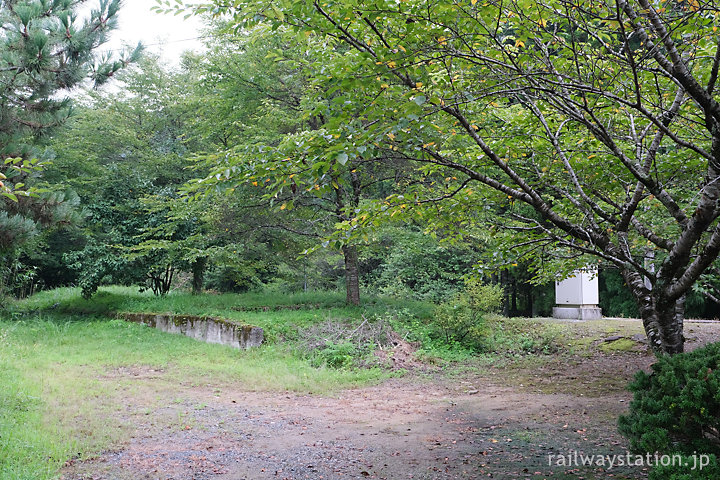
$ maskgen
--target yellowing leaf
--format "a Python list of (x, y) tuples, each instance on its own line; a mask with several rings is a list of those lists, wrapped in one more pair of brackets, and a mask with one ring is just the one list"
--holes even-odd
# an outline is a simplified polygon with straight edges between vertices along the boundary
[(287, 208), (287, 204), (283, 204), (280, 208), (280, 210), (285, 210)]

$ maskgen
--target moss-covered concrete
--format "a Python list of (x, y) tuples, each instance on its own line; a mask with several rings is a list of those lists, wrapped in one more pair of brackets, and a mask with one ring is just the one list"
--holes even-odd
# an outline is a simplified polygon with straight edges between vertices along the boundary
[(249, 325), (238, 324), (229, 320), (216, 317), (187, 315), (147, 313), (121, 313), (117, 315), (126, 321), (143, 324), (165, 332), (182, 334), (209, 343), (226, 345), (241, 349), (246, 349), (259, 346), (263, 343), (264, 333), (262, 328)]

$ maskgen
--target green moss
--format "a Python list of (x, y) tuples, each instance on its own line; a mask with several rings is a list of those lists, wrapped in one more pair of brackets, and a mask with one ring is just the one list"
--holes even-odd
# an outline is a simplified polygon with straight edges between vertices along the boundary
[(599, 349), (604, 352), (608, 353), (617, 352), (626, 352), (635, 350), (639, 343), (629, 338), (621, 338), (614, 341), (609, 342), (605, 342), (599, 345)]
[(570, 347), (570, 350), (576, 353), (580, 353), (587, 352), (598, 339), (597, 337), (582, 337), (580, 338), (571, 338), (568, 343), (568, 347)]

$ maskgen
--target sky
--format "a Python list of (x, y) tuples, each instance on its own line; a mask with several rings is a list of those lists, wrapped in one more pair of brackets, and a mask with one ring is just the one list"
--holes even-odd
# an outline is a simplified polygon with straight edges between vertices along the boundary
[(112, 50), (119, 49), (125, 44), (135, 45), (140, 41), (145, 45), (148, 51), (160, 54), (162, 59), (171, 64), (176, 64), (184, 50), (197, 50), (201, 48), (201, 42), (196, 38), (201, 35), (202, 23), (197, 17), (191, 17), (185, 20), (183, 15), (174, 16), (170, 14), (161, 14), (151, 11), (152, 7), (156, 5), (154, 0), (126, 0), (118, 15), (119, 25), (118, 29), (111, 34), (111, 39), (105, 47)]

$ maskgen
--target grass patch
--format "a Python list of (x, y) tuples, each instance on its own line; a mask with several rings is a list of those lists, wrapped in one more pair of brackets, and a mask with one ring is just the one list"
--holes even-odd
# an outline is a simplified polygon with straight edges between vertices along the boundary
[(339, 309), (355, 312), (381, 312), (390, 309), (408, 309), (420, 316), (431, 316), (434, 306), (427, 302), (381, 297), (365, 297), (360, 307), (347, 306), (344, 293), (329, 291), (290, 293), (281, 295), (276, 293), (212, 294), (193, 295), (187, 292), (173, 291), (167, 295), (158, 297), (147, 291), (141, 292), (135, 287), (108, 286), (100, 288), (90, 300), (82, 298), (80, 288), (61, 288), (41, 292), (25, 300), (11, 302), (9, 306), (12, 311), (25, 312), (52, 310), (62, 313), (87, 314), (100, 314), (123, 311), (182, 313), (193, 314), (197, 311), (208, 312), (225, 312), (238, 311), (244, 313), (266, 313), (283, 307), (300, 306), (300, 310)]
[(16, 480), (52, 478), (57, 469), (68, 457), (73, 449), (73, 441), (56, 442), (56, 430), (51, 426), (45, 425), (40, 388), (22, 378), (20, 371), (5, 356), (6, 347), (0, 346), (0, 412), (0, 478)]
[(247, 351), (198, 342), (184, 336), (172, 335), (139, 325), (100, 317), (84, 317), (45, 313), (29, 316), (21, 320), (0, 319), (0, 423), (0, 479), (53, 479), (64, 462), (71, 458), (91, 455), (123, 440), (129, 434), (127, 418), (168, 403), (186, 386), (221, 389), (229, 385), (248, 390), (271, 390), (326, 394), (346, 388), (369, 385), (388, 377), (388, 373), (378, 369), (339, 369), (315, 367), (280, 344)]
[(567, 350), (567, 338), (571, 336), (571, 327), (567, 324), (563, 324), (551, 321), (525, 318), (504, 318), (496, 315), (488, 317), (488, 323), (490, 340), (489, 342), (494, 353), (506, 355), (522, 355), (535, 354), (548, 355)]

